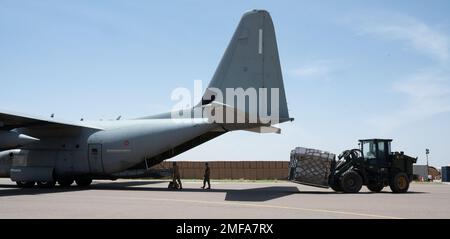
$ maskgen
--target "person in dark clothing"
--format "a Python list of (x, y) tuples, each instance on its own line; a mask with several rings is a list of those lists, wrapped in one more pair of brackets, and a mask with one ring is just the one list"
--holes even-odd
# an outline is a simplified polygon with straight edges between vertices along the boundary
[(177, 183), (178, 181), (179, 189), (182, 189), (182, 185), (180, 177), (180, 171), (178, 166), (175, 161), (174, 163), (173, 161), (173, 184), (175, 185), (176, 181)]
[(205, 169), (204, 177), (203, 186), (202, 188), (204, 189), (206, 185), (207, 182), (208, 184), (208, 188), (206, 189), (210, 189), (211, 188), (210, 181), (210, 169), (208, 163), (205, 163), (206, 168)]

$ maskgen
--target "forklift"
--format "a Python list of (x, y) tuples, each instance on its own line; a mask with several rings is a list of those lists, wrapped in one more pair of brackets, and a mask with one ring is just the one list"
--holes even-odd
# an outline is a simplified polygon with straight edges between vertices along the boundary
[(402, 152), (391, 152), (391, 145), (392, 139), (365, 139), (359, 141), (360, 148), (356, 149), (346, 150), (338, 156), (339, 161), (333, 161), (331, 168), (331, 172), (328, 183), (331, 188), (337, 192), (356, 193), (360, 191), (363, 185), (366, 185), (369, 190), (373, 192), (378, 192), (382, 191), (384, 187), (389, 186), (393, 193), (404, 193), (408, 191), (409, 185), (413, 178), (413, 164), (417, 162), (417, 159), (406, 155)]

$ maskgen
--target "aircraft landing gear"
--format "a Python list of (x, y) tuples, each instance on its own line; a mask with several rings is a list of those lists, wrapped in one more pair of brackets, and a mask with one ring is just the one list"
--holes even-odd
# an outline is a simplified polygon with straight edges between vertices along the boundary
[(30, 188), (34, 187), (35, 183), (35, 182), (20, 181), (16, 181), (17, 186), (21, 188)]
[(53, 188), (55, 186), (56, 182), (54, 181), (39, 181), (38, 183), (37, 181), (37, 186), (40, 188)]
[(91, 185), (92, 181), (92, 179), (88, 178), (81, 178), (79, 179), (75, 179), (76, 184), (81, 187), (87, 187)]
[[(16, 181), (17, 186), (21, 188), (30, 188), (35, 187), (36, 183), (39, 188), (51, 188), (55, 187), (56, 183), (56, 181), (41, 181), (37, 182), (31, 181)], [(69, 179), (62, 179), (57, 181), (60, 187), (70, 187), (73, 183), (75, 181), (78, 187), (87, 187), (91, 185), (92, 181), (92, 179), (88, 178), (82, 178), (80, 179), (75, 179), (77, 180)]]
[(69, 187), (73, 184), (74, 180), (75, 179), (61, 179), (57, 181), (59, 182), (57, 183), (61, 186), (59, 187)]

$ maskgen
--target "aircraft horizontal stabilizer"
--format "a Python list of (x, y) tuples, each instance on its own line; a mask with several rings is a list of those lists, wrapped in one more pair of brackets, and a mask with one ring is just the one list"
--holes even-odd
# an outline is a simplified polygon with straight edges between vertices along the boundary
[(269, 127), (263, 126), (261, 126), (259, 127), (247, 129), (245, 130), (248, 131), (258, 133), (274, 133), (279, 134), (281, 133), (281, 129), (273, 126), (267, 126)]
[[(208, 122), (213, 123), (221, 124), (224, 130), (244, 130), (252, 132), (261, 133), (274, 133), (281, 134), (281, 129), (271, 125), (270, 120), (263, 118), (257, 118), (256, 116), (242, 110), (233, 107), (229, 105), (214, 101), (209, 104), (202, 107), (203, 113), (203, 117), (208, 119)], [(231, 118), (231, 121), (227, 121)], [(263, 123), (268, 122), (270, 123)]]

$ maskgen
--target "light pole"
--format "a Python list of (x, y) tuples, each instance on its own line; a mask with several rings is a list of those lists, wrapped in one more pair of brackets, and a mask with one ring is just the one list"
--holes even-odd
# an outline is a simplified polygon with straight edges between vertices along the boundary
[(427, 177), (428, 181), (430, 181), (429, 174), (430, 176), (429, 167), (429, 163), (428, 156), (430, 152), (430, 151), (427, 147), (426, 152), (427, 166)]

